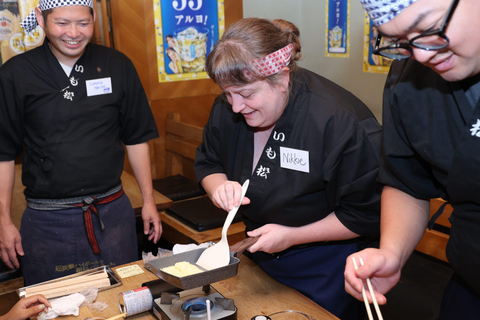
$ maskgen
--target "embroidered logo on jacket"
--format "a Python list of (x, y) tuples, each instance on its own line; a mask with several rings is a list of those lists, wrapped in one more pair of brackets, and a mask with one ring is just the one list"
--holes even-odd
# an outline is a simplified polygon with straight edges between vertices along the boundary
[(477, 120), (476, 124), (473, 124), (471, 129), (470, 129), (472, 137), (473, 136), (480, 137), (480, 119), (477, 119)]
[(269, 172), (270, 174), (270, 169), (268, 167), (264, 167), (261, 165), (260, 165), (256, 172), (257, 176), (262, 177), (264, 177), (266, 180), (268, 177)]

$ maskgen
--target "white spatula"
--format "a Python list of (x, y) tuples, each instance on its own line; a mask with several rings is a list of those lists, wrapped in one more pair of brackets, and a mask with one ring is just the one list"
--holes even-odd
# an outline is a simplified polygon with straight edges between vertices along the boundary
[(230, 252), (228, 243), (227, 234), (228, 229), (234, 218), (242, 202), (248, 188), (249, 180), (247, 179), (242, 186), (242, 194), (240, 200), (240, 205), (230, 210), (224, 223), (222, 230), (222, 236), (220, 241), (214, 245), (206, 249), (200, 256), (196, 263), (198, 265), (206, 270), (210, 270), (226, 266), (230, 263)]

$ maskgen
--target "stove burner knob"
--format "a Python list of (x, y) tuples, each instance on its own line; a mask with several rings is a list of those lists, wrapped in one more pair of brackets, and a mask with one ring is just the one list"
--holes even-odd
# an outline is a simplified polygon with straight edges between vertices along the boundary
[(258, 316), (254, 316), (251, 320), (271, 320), (271, 318), (267, 316), (263, 315), (256, 315)]

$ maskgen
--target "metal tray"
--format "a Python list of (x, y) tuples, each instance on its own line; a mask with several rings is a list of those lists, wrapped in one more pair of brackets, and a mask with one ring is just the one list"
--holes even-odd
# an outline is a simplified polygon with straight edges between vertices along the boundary
[(110, 281), (110, 286), (99, 289), (99, 291), (103, 291), (115, 287), (122, 285), (122, 279), (107, 266), (102, 266), (95, 268), (80, 272), (67, 276), (48, 281), (29, 286), (23, 287), (16, 290), (17, 294), (18, 294), (19, 298), (24, 298), (26, 294), (26, 289), (41, 285), (54, 283), (65, 280), (74, 278), (79, 276), (88, 275), (93, 273), (102, 272), (106, 272)]
[(199, 267), (202, 271), (204, 269), (195, 264), (201, 254), (207, 248), (201, 248), (152, 260), (146, 263), (145, 267), (162, 279), (175, 286), (182, 289), (192, 289), (233, 277), (237, 274), (240, 260), (235, 256), (237, 252), (230, 252), (230, 261), (227, 266), (211, 270), (207, 270), (197, 274), (183, 277), (179, 277), (163, 272), (162, 269), (173, 265), (178, 262), (188, 262)]

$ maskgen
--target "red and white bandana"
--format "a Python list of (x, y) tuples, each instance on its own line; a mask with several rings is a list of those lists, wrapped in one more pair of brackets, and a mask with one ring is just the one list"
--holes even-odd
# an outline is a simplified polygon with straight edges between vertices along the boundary
[(282, 70), (283, 67), (287, 66), (290, 62), (291, 56), (294, 48), (293, 44), (290, 44), (268, 55), (261, 59), (257, 59), (253, 60), (253, 65), (256, 67), (257, 71), (265, 77), (275, 74)]

